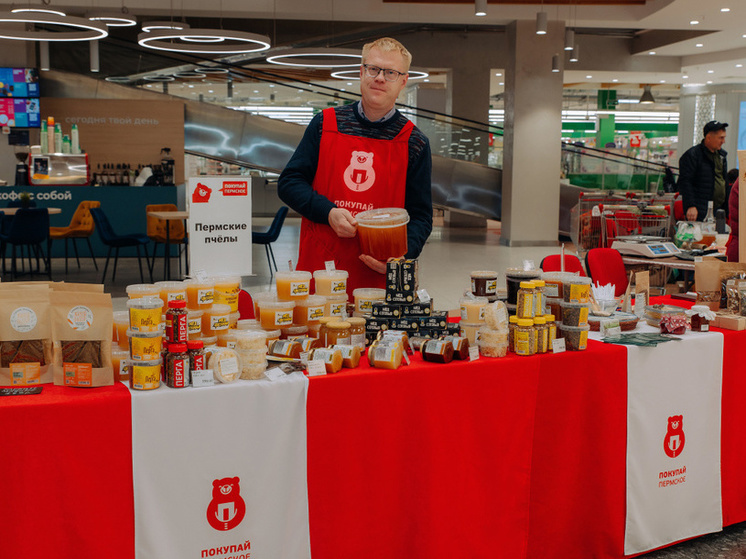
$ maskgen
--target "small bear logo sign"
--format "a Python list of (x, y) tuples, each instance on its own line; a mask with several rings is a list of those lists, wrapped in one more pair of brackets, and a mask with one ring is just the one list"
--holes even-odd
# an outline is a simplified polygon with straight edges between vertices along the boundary
[(683, 429), (683, 416), (680, 415), (668, 417), (667, 432), (663, 443), (664, 450), (667, 456), (674, 458), (680, 455), (683, 450), (685, 443), (685, 435)]
[(213, 480), (212, 499), (207, 508), (207, 520), (211, 527), (220, 531), (227, 531), (232, 529), (239, 525), (245, 516), (246, 508), (245, 503), (240, 494), (239, 481), (238, 477), (218, 479)]
[(192, 203), (205, 203), (209, 202), (210, 196), (212, 192), (212, 189), (199, 182), (192, 195)]
[(351, 190), (357, 192), (362, 192), (371, 188), (375, 181), (375, 172), (373, 168), (373, 161), (374, 153), (370, 152), (353, 151), (351, 155), (350, 163), (344, 172), (344, 181), (346, 186)]

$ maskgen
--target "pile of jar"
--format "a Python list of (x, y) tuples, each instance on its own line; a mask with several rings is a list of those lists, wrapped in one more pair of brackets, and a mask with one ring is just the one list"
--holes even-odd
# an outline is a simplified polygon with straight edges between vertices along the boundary
[(547, 312), (545, 293), (544, 295), (545, 281), (537, 279), (529, 281), (523, 281), (519, 283), (516, 300), (516, 314), (510, 317), (510, 332), (509, 341), (510, 349), (518, 355), (524, 356), (550, 352), (557, 334), (555, 315)]

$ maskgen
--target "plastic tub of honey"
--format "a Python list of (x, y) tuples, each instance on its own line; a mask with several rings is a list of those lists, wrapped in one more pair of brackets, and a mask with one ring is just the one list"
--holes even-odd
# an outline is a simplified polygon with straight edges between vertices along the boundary
[(497, 291), (497, 272), (491, 271), (471, 271), (471, 291), (475, 296), (486, 297), (491, 297), (496, 295)]
[(344, 368), (357, 368), (359, 365), (361, 357), (361, 349), (355, 345), (334, 345), (331, 349), (340, 351), (342, 355)]
[[(216, 347), (218, 339), (216, 335), (214, 336), (204, 336), (200, 338), (203, 343), (204, 348), (206, 349), (210, 347)], [(206, 356), (205, 361), (207, 360), (208, 356)]]
[(385, 301), (386, 290), (377, 288), (358, 288), (353, 291), (354, 302), (355, 306), (355, 312), (365, 314), (370, 314), (372, 311), (372, 303), (376, 301)]
[(588, 331), (591, 329), (589, 325), (575, 327), (562, 324), (559, 326), (560, 334), (565, 340), (566, 350), (573, 351), (585, 350), (587, 346)]
[(385, 261), (391, 257), (402, 257), (407, 251), (407, 224), (409, 220), (409, 216), (406, 210), (402, 208), (380, 208), (358, 213), (355, 217), (358, 224), (357, 230), (362, 254), (369, 255), (378, 260)]
[(264, 292), (258, 292), (251, 295), (254, 308), (254, 318), (258, 320), (260, 315), (261, 304), (266, 301), (273, 302), (278, 301), (277, 295), (275, 291), (266, 291)]
[(465, 297), (460, 299), (461, 321), (468, 323), (484, 323), (484, 314), (485, 308), (488, 303), (488, 299), (485, 297)]
[(315, 294), (324, 296), (333, 295), (346, 294), (347, 286), (348, 272), (344, 270), (335, 270), (331, 271), (323, 270), (317, 270), (313, 272), (313, 276), (315, 283)]
[(217, 345), (220, 347), (226, 347), (231, 349), (235, 349), (236, 339), (235, 330), (229, 330), (231, 329), (219, 332), (217, 336)]
[(301, 299), (305, 299), (310, 293), (310, 282), (312, 274), (306, 271), (289, 271), (285, 272), (276, 272), (275, 277), (278, 301), (295, 301)]
[(128, 371), (125, 366), (124, 374), (122, 370), (122, 363), (129, 359), (129, 350), (114, 346), (111, 351), (111, 357), (114, 374), (114, 381), (129, 380)]
[(237, 327), (238, 320), (240, 319), (240, 313), (238, 312), (231, 312), (229, 315), (229, 328), (232, 329), (236, 329)]
[(313, 360), (320, 360), (324, 362), (327, 374), (331, 374), (336, 373), (342, 369), (344, 359), (343, 358), (342, 353), (339, 349), (325, 348), (316, 348), (311, 352), (310, 359)]
[(260, 308), (260, 321), (262, 328), (269, 330), (291, 326), (293, 323), (293, 317), (295, 301), (263, 301)]
[(159, 290), (159, 295), (165, 307), (167, 307), (168, 302), (175, 300), (186, 300), (186, 287), (183, 281), (161, 281), (154, 284)]
[(189, 279), (184, 282), (186, 288), (187, 308), (191, 310), (203, 310), (209, 308), (214, 302), (214, 288), (215, 282), (211, 279), (201, 281), (196, 279)]
[(561, 321), (564, 325), (577, 327), (587, 324), (590, 306), (590, 303), (575, 303), (563, 301), (560, 303), (561, 311)]
[(160, 293), (160, 289), (156, 285), (150, 284), (134, 284), (126, 286), (126, 291), (128, 298), (133, 299), (145, 297), (158, 297)]
[(517, 295), (521, 282), (540, 278), (541, 272), (537, 270), (524, 270), (520, 268), (507, 268), (505, 273), (506, 277), (507, 295), (507, 301), (509, 305), (517, 305)]
[(240, 290), (241, 280), (241, 276), (216, 276), (211, 278), (214, 282), (214, 304), (227, 304), (230, 308), (230, 312), (238, 312), (238, 299)]
[(266, 333), (266, 342), (268, 347), (271, 346), (272, 342), (276, 341), (276, 340), (280, 339), (281, 334), (281, 330), (279, 329), (275, 329), (273, 330), (269, 330), (265, 331)]
[(128, 342), (126, 333), (129, 328), (129, 311), (115, 311), (113, 314), (113, 337), (112, 339), (113, 343), (124, 349), (128, 348)]
[(295, 325), (306, 325), (314, 323), (318, 323), (321, 318), (325, 315), (326, 297), (319, 295), (309, 295), (307, 298), (298, 300), (295, 303), (293, 319)]
[(230, 309), (229, 305), (221, 304), (213, 304), (210, 308), (203, 311), (202, 320), (202, 336), (217, 336), (220, 331), (228, 330), (229, 326), (229, 321)]
[(398, 369), (401, 365), (403, 359), (404, 351), (401, 343), (394, 340), (376, 341), (368, 348), (368, 359), (370, 365), (377, 368), (390, 369)]
[(187, 314), (187, 326), (188, 338), (191, 340), (197, 340), (201, 338), (202, 334), (202, 321), (203, 311), (199, 310), (189, 311)]
[(470, 345), (475, 345), (477, 338), (477, 333), (480, 328), (483, 327), (483, 323), (467, 323), (462, 321), (459, 325), (460, 327), (460, 332), (461, 336), (467, 338), (469, 341)]
[(128, 339), (131, 359), (135, 361), (152, 361), (160, 358), (162, 348), (163, 336), (163, 332), (141, 333), (128, 330), (126, 334)]
[(281, 328), (281, 339), (285, 339), (297, 337), (304, 336), (308, 333), (308, 327), (304, 325), (300, 326), (292, 326), (285, 328)]
[(160, 385), (160, 378), (162, 358), (156, 360), (141, 362), (130, 360), (124, 361), (129, 371), (130, 379), (130, 387), (135, 390), (150, 390), (157, 389)]
[(269, 354), (278, 357), (286, 357), (294, 359), (298, 359), (302, 350), (300, 342), (294, 340), (280, 339), (272, 342), (269, 348)]
[(129, 312), (129, 325), (131, 330), (138, 332), (154, 332), (160, 330), (161, 324), (163, 301), (158, 297), (141, 297), (143, 298), (130, 299), (126, 302)]
[(591, 284), (592, 282), (591, 278), (579, 276), (574, 276), (571, 278), (567, 278), (563, 283), (563, 298), (565, 302), (586, 303), (590, 301)]
[(543, 272), (541, 275), (541, 279), (545, 282), (544, 293), (545, 297), (550, 298), (563, 298), (563, 283), (579, 276), (577, 274), (569, 272)]
[(561, 305), (564, 301), (563, 299), (554, 297), (546, 299), (547, 312), (557, 317), (562, 317), (562, 312)]
[(258, 319), (239, 319), (236, 325), (237, 330), (247, 331), (250, 330), (256, 330), (262, 327)]
[(324, 315), (327, 316), (344, 317), (347, 313), (347, 308), (348, 294), (343, 294), (329, 295), (325, 296), (325, 308)]

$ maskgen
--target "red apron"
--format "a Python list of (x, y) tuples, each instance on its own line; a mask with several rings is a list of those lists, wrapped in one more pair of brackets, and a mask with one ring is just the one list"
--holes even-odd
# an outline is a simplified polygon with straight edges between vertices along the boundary
[[(410, 120), (393, 140), (373, 139), (343, 134), (338, 131), (334, 108), (324, 109), (318, 169), (312, 185), (314, 190), (327, 198), (338, 207), (349, 210), (353, 215), (370, 209), (388, 207), (404, 207), (409, 152), (408, 144), (413, 125)], [(334, 260), (336, 269), (349, 271), (348, 293), (359, 287), (385, 287), (385, 276), (370, 269), (358, 258), (361, 253), (358, 237), (340, 239), (328, 225), (315, 223), (303, 217), (301, 226), (298, 269), (308, 271), (323, 270), (327, 260)]]

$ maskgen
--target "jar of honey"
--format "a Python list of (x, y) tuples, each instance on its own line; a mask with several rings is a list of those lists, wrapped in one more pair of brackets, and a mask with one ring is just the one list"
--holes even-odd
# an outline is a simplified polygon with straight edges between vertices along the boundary
[(473, 345), (477, 342), (477, 333), (479, 329), (483, 326), (483, 323), (469, 323), (462, 321), (459, 323), (460, 329), (460, 335), (468, 339), (470, 344)]
[(304, 325), (301, 326), (292, 326), (284, 328), (281, 328), (281, 339), (287, 339), (304, 336), (308, 333), (308, 327)]
[(241, 280), (240, 276), (216, 276), (211, 278), (214, 282), (214, 298), (213, 302), (216, 304), (227, 304), (230, 308), (230, 312), (234, 313), (238, 311), (238, 299), (240, 290)]
[(329, 322), (336, 321), (341, 321), (341, 317), (323, 317), (319, 322), (319, 326), (318, 337), (321, 342), (323, 347), (327, 347), (327, 326)]
[(260, 321), (257, 319), (239, 319), (236, 326), (237, 330), (244, 330), (248, 331), (251, 330), (255, 330), (261, 328)]
[(497, 290), (497, 272), (491, 271), (471, 271), (471, 291), (475, 296), (482, 297), (492, 297), (496, 296)]
[(326, 297), (319, 295), (309, 295), (307, 298), (298, 300), (295, 303), (293, 323), (296, 325), (306, 325), (318, 322), (325, 314)]
[(464, 297), (460, 299), (461, 321), (469, 323), (480, 323), (484, 322), (484, 316), (485, 308), (488, 303), (488, 299), (485, 297)]
[(144, 362), (138, 362), (129, 360), (125, 361), (130, 377), (130, 387), (134, 390), (152, 390), (160, 387), (160, 382), (162, 359), (160, 358), (156, 360)]
[(145, 297), (158, 297), (160, 294), (160, 290), (157, 285), (149, 284), (134, 284), (126, 286), (126, 292), (129, 299), (135, 299)]
[(154, 284), (159, 290), (159, 295), (163, 303), (164, 307), (167, 307), (170, 301), (179, 300), (186, 300), (186, 287), (183, 281), (161, 281)]
[(125, 337), (129, 340), (130, 359), (137, 361), (151, 361), (159, 359), (161, 357), (163, 337), (161, 332), (141, 333), (128, 330)]
[(315, 285), (315, 294), (324, 296), (346, 294), (347, 286), (348, 272), (344, 270), (335, 270), (331, 271), (323, 270), (315, 270), (313, 274)]
[(118, 345), (122, 348), (128, 348), (128, 342), (126, 333), (129, 328), (129, 311), (115, 311), (113, 314), (113, 334), (112, 341), (114, 345)]
[(229, 326), (230, 307), (228, 305), (220, 304), (213, 304), (210, 308), (203, 311), (202, 322), (202, 332), (203, 336), (217, 336), (220, 331), (228, 330)]
[(366, 342), (365, 334), (366, 326), (366, 319), (359, 317), (351, 317), (346, 320), (350, 325), (351, 339), (350, 344), (357, 346), (362, 350), (365, 350)]
[(295, 302), (291, 301), (263, 301), (260, 310), (260, 321), (262, 328), (269, 330), (274, 329), (291, 326), (293, 323), (293, 318)]
[(275, 277), (278, 301), (295, 301), (301, 299), (305, 299), (310, 293), (310, 282), (312, 275), (310, 272), (302, 271), (276, 272)]
[(230, 349), (235, 349), (236, 341), (236, 330), (229, 330), (220, 331), (217, 336), (217, 345), (220, 347), (226, 347)]
[(348, 321), (331, 321), (326, 324), (327, 331), (326, 336), (327, 346), (338, 345), (350, 345), (351, 341), (351, 325)]
[[(114, 374), (114, 381), (128, 380), (128, 369), (122, 366), (129, 357), (129, 351), (125, 349), (122, 349), (117, 346), (113, 346), (111, 352), (112, 365)], [(157, 357), (160, 358), (160, 353)]]
[(334, 316), (342, 318), (347, 316), (347, 307), (348, 295), (346, 294), (337, 294), (325, 296), (325, 307), (324, 316)]
[(357, 231), (360, 242), (361, 254), (369, 255), (378, 260), (385, 261), (389, 258), (403, 256), (407, 251), (407, 224), (409, 220), (409, 216), (406, 210), (402, 208), (380, 208), (359, 213), (355, 216), (358, 224)]
[(202, 326), (202, 321), (203, 311), (188, 311), (187, 316), (187, 325), (188, 339), (193, 340), (197, 340), (201, 338)]
[(534, 284), (532, 281), (524, 281), (520, 283), (520, 287), (517, 294), (517, 299), (516, 314), (519, 319), (528, 318), (533, 318), (534, 314), (534, 297), (535, 293)]
[(371, 314), (373, 302), (385, 300), (386, 290), (377, 288), (358, 288), (353, 291), (353, 295), (355, 304), (355, 312), (363, 314)]
[(129, 310), (129, 324), (131, 330), (139, 332), (155, 332), (161, 329), (163, 301), (158, 297), (144, 297), (140, 298), (127, 300), (127, 306)]
[(270, 347), (273, 342), (280, 339), (281, 334), (281, 330), (280, 329), (276, 329), (274, 330), (267, 330), (266, 333), (266, 342), (268, 347)]
[(535, 353), (547, 353), (549, 348), (549, 331), (544, 316), (538, 316), (534, 318), (534, 326), (536, 334), (535, 338), (536, 340)]
[(529, 356), (534, 354), (536, 334), (533, 324), (533, 320), (526, 318), (519, 318), (514, 333), (515, 354), (523, 356)]
[(187, 308), (190, 310), (203, 310), (208, 308), (214, 303), (214, 280), (210, 279), (202, 281), (195, 279), (189, 279), (184, 282), (186, 288)]

